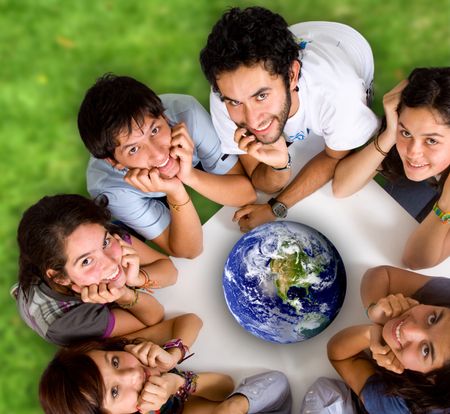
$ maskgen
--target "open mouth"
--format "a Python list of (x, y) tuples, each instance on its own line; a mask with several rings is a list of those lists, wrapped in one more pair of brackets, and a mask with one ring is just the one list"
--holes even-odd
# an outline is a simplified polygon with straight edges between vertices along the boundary
[(108, 276), (103, 279), (106, 280), (109, 282), (117, 280), (119, 277), (121, 272), (120, 266), (117, 266), (117, 269)]
[(395, 325), (394, 325), (392, 329), (393, 333), (393, 336), (397, 343), (400, 348), (402, 347), (401, 340), (401, 328), (404, 323), (404, 319), (403, 321), (401, 321)]
[(169, 155), (166, 160), (162, 163), (160, 165), (156, 165), (156, 168), (164, 168), (168, 163), (170, 159)]
[(266, 132), (270, 127), (273, 121), (273, 118), (269, 120), (260, 125), (259, 128), (253, 128), (253, 131), (260, 134)]
[(406, 161), (408, 166), (412, 168), (419, 169), (425, 167), (426, 167), (430, 164), (426, 163), (419, 163), (407, 160)]

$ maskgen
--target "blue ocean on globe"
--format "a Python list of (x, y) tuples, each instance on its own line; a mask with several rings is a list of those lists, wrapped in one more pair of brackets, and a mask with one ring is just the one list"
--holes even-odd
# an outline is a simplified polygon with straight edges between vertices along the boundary
[(223, 286), (225, 298), (230, 311), (241, 326), (254, 335), (264, 340), (279, 343), (292, 343), (306, 340), (323, 331), (335, 318), (342, 306), (346, 290), (346, 275), (343, 261), (333, 244), (323, 235), (316, 230), (306, 225), (288, 221), (276, 221), (259, 226), (243, 236), (232, 249), (226, 262), (223, 275)]

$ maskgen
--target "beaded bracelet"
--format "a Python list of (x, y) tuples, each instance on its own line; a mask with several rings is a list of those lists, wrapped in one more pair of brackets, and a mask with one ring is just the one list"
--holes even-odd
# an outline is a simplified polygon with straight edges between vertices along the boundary
[(180, 211), (180, 207), (182, 207), (188, 204), (191, 200), (190, 196), (188, 196), (188, 200), (185, 202), (181, 204), (177, 204), (171, 203), (167, 197), (167, 201), (170, 207), (177, 211)]
[(198, 375), (196, 374), (192, 371), (184, 371), (181, 375), (185, 378), (185, 382), (183, 386), (179, 388), (175, 395), (177, 397), (184, 402), (186, 402), (189, 396), (189, 395), (193, 394), (196, 390)]
[(129, 309), (133, 307), (138, 301), (138, 292), (134, 287), (130, 287), (131, 291), (132, 290), (134, 294), (133, 300), (130, 303), (126, 304), (118, 304), (121, 308), (125, 309)]
[(179, 339), (173, 339), (170, 341), (165, 343), (162, 347), (165, 350), (176, 348), (178, 348), (181, 352), (181, 357), (178, 363), (180, 363), (184, 361), (194, 355), (194, 353), (192, 353), (187, 356), (185, 355), (189, 352), (189, 348), (185, 345), (183, 344), (182, 340), (178, 338)]
[(152, 287), (153, 288), (159, 288), (160, 286), (160, 284), (156, 281), (152, 281), (149, 274), (145, 269), (141, 268), (139, 268), (139, 272), (142, 273), (145, 279), (145, 281), (143, 285), (138, 288), (143, 289), (149, 292), (149, 293), (153, 293)]

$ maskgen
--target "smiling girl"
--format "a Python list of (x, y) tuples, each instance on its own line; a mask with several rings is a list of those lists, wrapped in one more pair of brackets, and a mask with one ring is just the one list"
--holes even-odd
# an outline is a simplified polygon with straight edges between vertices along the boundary
[(435, 266), (450, 255), (450, 181), (447, 177), (450, 169), (450, 68), (419, 68), (414, 70), (409, 77), (384, 96), (383, 103), (385, 111), (386, 121), (381, 133), (366, 147), (341, 161), (336, 168), (333, 184), (333, 193), (338, 197), (348, 196), (359, 190), (378, 172), (387, 178), (386, 190), (403, 205), (421, 223), (408, 240), (403, 257), (405, 264), (415, 269)]
[[(448, 384), (450, 377), (450, 278), (430, 277), (405, 270), (388, 266), (369, 269), (363, 278), (361, 286), (362, 300), (372, 324), (353, 326), (338, 333), (328, 342), (328, 356), (334, 367), (356, 394), (360, 397), (368, 413), (443, 413), (450, 408), (450, 391)], [(369, 359), (363, 352), (367, 347), (371, 350), (373, 360)]]
[(285, 375), (278, 371), (269, 371), (246, 378), (233, 393), (233, 380), (227, 375), (209, 372), (196, 374), (191, 371), (182, 371), (175, 368), (177, 361), (165, 350), (172, 345), (165, 344), (162, 348), (148, 341), (114, 339), (103, 342), (88, 342), (60, 350), (55, 356), (41, 377), (39, 394), (42, 407), (47, 414), (60, 414), (70, 412), (74, 414), (96, 413), (119, 414), (140, 413), (177, 414), (181, 413), (210, 414), (232, 414), (267, 413), (290, 414), (292, 401), (289, 383)]
[[(176, 283), (177, 271), (170, 259), (131, 236), (117, 226), (111, 224), (109, 211), (90, 200), (78, 195), (58, 195), (43, 198), (25, 212), (18, 227), (19, 261), (19, 286), (17, 290), (17, 300), (20, 313), (25, 322), (44, 339), (59, 345), (66, 345), (85, 338), (104, 338), (121, 335), (151, 337), (156, 342), (168, 340), (175, 337), (185, 339), (188, 346), (194, 340), (202, 322), (193, 314), (161, 322), (164, 316), (164, 308), (150, 293), (150, 287), (163, 287)], [(188, 340), (179, 327), (179, 318), (192, 320), (193, 328)]]

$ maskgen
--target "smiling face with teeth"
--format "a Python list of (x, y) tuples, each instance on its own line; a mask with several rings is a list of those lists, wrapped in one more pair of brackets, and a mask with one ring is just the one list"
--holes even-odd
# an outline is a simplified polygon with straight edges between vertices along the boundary
[(69, 278), (62, 282), (57, 282), (65, 285), (74, 284), (80, 287), (92, 285), (97, 285), (102, 282), (120, 288), (126, 283), (126, 276), (121, 265), (122, 255), (122, 248), (117, 240), (100, 224), (86, 223), (79, 226), (66, 238), (65, 245), (65, 250), (67, 259), (65, 267), (65, 271)]
[(442, 307), (426, 305), (418, 305), (413, 307), (398, 317), (391, 319), (384, 325), (382, 333), (384, 339), (402, 365), (407, 369), (426, 373), (434, 369), (439, 368), (450, 361), (450, 309), (446, 307)]
[(396, 146), (403, 164), (404, 171), (407, 178), (413, 181), (421, 181), (437, 175), (443, 172), (450, 164), (450, 126), (446, 125), (438, 113), (425, 107), (412, 108), (408, 107), (403, 107), (399, 115)]
[(278, 140), (282, 133), (287, 120), (291, 116), (298, 110), (299, 105), (298, 94), (294, 89), (297, 83), (300, 64), (296, 61), (292, 64), (291, 83), (287, 86), (281, 75), (273, 75), (264, 67), (263, 63), (257, 63), (251, 66), (240, 65), (236, 70), (221, 73), (217, 79), (217, 83), (222, 99), (225, 103), (230, 117), (237, 126), (247, 129), (259, 141), (265, 144), (269, 144)]
[(145, 116), (142, 124), (133, 123), (131, 134), (125, 131), (117, 137), (118, 140), (114, 155), (115, 159), (107, 159), (113, 166), (119, 169), (127, 168), (150, 169), (157, 168), (162, 178), (170, 179), (174, 177), (178, 174), (180, 167), (179, 160), (171, 157), (170, 154), (172, 138), (171, 132), (171, 128), (164, 116), (160, 116), (157, 118), (149, 115)]

